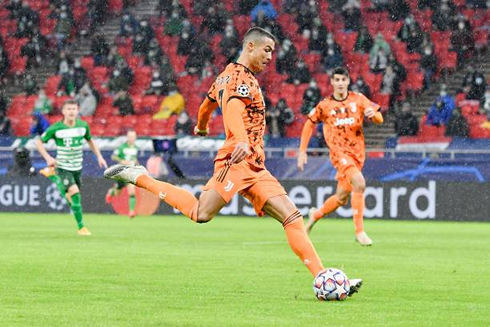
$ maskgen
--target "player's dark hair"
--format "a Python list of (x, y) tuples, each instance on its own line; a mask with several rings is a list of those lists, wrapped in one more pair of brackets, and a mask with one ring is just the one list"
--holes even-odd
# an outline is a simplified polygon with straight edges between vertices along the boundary
[(72, 99), (67, 99), (69, 100), (64, 101), (62, 106), (61, 107), (62, 110), (65, 106), (66, 105), (78, 105), (78, 102), (76, 100)]
[(255, 26), (251, 28), (244, 34), (243, 41), (244, 45), (246, 41), (250, 36), (263, 36), (268, 38), (272, 40), (276, 43), (277, 43), (277, 40), (275, 36), (268, 31), (260, 27)]
[(349, 77), (349, 72), (347, 68), (343, 67), (337, 67), (333, 70), (332, 75), (333, 77), (336, 73), (338, 75), (342, 75), (348, 77)]

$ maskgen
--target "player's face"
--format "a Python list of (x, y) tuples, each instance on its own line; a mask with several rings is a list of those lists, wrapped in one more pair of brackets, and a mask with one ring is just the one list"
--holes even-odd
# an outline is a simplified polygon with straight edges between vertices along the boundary
[(136, 132), (132, 131), (131, 131), (127, 133), (127, 140), (128, 144), (132, 144), (131, 145), (135, 143), (137, 137)]
[(65, 104), (62, 110), (62, 113), (65, 119), (70, 120), (74, 120), (77, 118), (79, 111), (78, 105), (76, 104)]
[(272, 58), (272, 53), (275, 47), (275, 43), (271, 38), (264, 37), (259, 41), (254, 43), (251, 52), (251, 69), (255, 72), (259, 72), (263, 71)]
[(349, 77), (342, 75), (338, 74), (334, 74), (331, 79), (331, 84), (333, 87), (334, 93), (343, 93), (347, 92), (350, 81)]

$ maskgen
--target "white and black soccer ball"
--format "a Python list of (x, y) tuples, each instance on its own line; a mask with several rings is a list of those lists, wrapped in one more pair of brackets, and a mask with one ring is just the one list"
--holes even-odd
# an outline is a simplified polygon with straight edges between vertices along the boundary
[(60, 193), (58, 189), (55, 184), (52, 184), (46, 188), (46, 203), (47, 201), (49, 207), (54, 210), (59, 211), (63, 210), (67, 204), (66, 200)]
[(349, 294), (350, 288), (350, 282), (345, 273), (338, 269), (334, 268), (328, 268), (321, 271), (315, 278), (313, 282), (313, 288), (315, 295), (319, 300), (324, 301), (342, 301), (346, 299)]
[(237, 89), (237, 93), (244, 97), (249, 96), (250, 92), (250, 91), (248, 86), (244, 84), (240, 84)]

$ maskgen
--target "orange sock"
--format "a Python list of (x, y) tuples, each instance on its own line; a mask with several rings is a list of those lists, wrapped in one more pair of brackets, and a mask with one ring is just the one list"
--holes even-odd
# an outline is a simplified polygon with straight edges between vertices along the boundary
[(324, 268), (320, 259), (303, 226), (303, 220), (300, 212), (296, 210), (282, 223), (290, 246), (293, 251), (307, 267), (313, 276), (316, 276)]
[(352, 195), (351, 203), (353, 211), (353, 219), (355, 227), (355, 231), (357, 235), (359, 233), (363, 231), (364, 231), (363, 224), (363, 218), (364, 210), (365, 206), (364, 193), (353, 192)]
[(162, 200), (171, 206), (175, 208), (191, 219), (197, 222), (198, 207), (199, 203), (198, 199), (187, 190), (174, 186), (174, 185), (156, 180), (149, 176), (145, 175), (142, 175), (137, 178), (136, 185), (149, 191), (158, 196)]
[(314, 213), (314, 220), (316, 221), (322, 218), (322, 217), (331, 213), (341, 206), (342, 204), (337, 196), (338, 195), (332, 195), (326, 200), (321, 208)]

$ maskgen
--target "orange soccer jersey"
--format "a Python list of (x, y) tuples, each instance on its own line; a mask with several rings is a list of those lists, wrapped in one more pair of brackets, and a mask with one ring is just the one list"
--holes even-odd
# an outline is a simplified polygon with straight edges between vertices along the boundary
[[(265, 158), (263, 137), (265, 129), (265, 105), (262, 93), (257, 80), (252, 72), (246, 67), (237, 63), (231, 63), (226, 68), (217, 78), (211, 87), (208, 93), (208, 98), (212, 101), (217, 101), (224, 114), (229, 110), (233, 110), (235, 108), (228, 108), (228, 103), (232, 98), (237, 98), (244, 102), (246, 106), (245, 110), (241, 114), (251, 152), (246, 161), (252, 166), (261, 169), (265, 169), (264, 162)], [(229, 122), (225, 119), (224, 124), (226, 136), (226, 140), (224, 146), (219, 150), (215, 160), (217, 161), (227, 159), (238, 142), (247, 140), (239, 140), (230, 130)]]
[(323, 122), (323, 131), (326, 142), (330, 150), (330, 157), (333, 165), (341, 174), (347, 168), (353, 164), (361, 171), (365, 160), (365, 146), (363, 129), (364, 111), (369, 108), (379, 111), (380, 107), (362, 94), (353, 92), (349, 92), (347, 97), (343, 100), (339, 101), (335, 99), (331, 96), (321, 101), (308, 115), (309, 119), (314, 123)]

